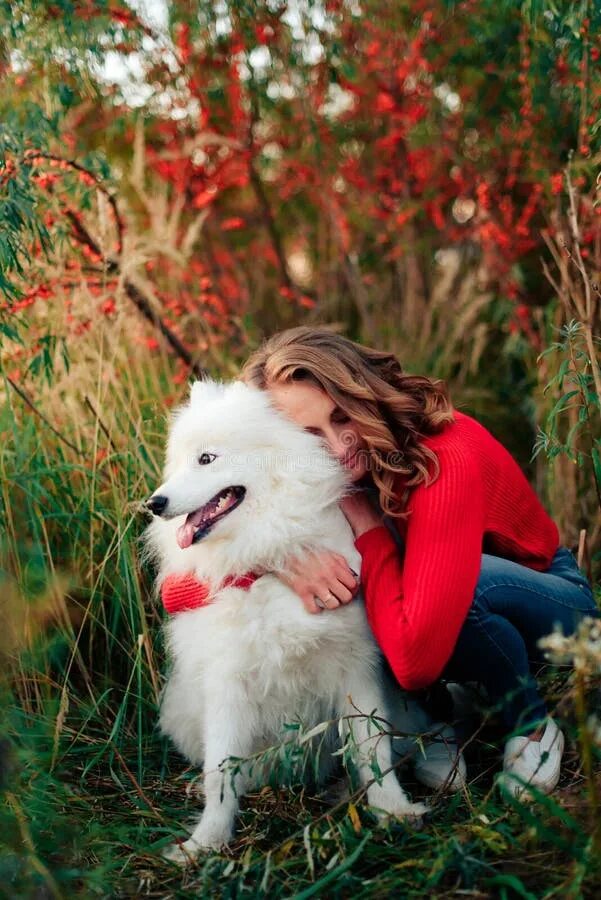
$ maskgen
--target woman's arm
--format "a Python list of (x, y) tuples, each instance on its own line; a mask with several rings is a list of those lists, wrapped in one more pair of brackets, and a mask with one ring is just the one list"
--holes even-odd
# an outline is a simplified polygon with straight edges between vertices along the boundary
[(361, 575), (368, 619), (375, 636), (401, 685), (408, 690), (417, 690), (430, 684), (438, 678), (452, 652), (472, 601), (480, 570), (484, 527), (484, 489), (477, 461), (453, 450), (440, 455), (440, 475), (433, 484), (415, 489), (409, 500), (410, 513), (403, 562), (392, 536), (385, 526), (373, 527), (357, 536), (355, 544), (362, 556)]

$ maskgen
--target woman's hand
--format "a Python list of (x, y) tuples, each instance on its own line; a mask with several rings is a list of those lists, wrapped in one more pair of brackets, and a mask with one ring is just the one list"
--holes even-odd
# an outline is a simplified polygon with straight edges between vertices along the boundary
[[(350, 569), (344, 557), (332, 551), (324, 550), (306, 554), (299, 557), (292, 557), (287, 560), (287, 570), (285, 574), (279, 574), (280, 579), (299, 595), (307, 611), (311, 613), (320, 613), (327, 609), (334, 609), (351, 601), (359, 589), (359, 576)], [(365, 493), (357, 492), (345, 498), (340, 505), (356, 537), (373, 528), (383, 524), (381, 517), (375, 509)]]
[[(300, 596), (306, 610), (311, 613), (321, 613), (326, 609), (331, 610), (352, 600), (359, 588), (359, 576), (352, 571), (343, 556), (330, 550), (312, 552), (296, 557), (291, 557), (286, 560), (287, 570), (285, 574), (278, 573), (279, 578)], [(323, 606), (315, 602), (317, 596)]]
[(367, 496), (364, 492), (359, 491), (346, 497), (341, 501), (340, 506), (350, 525), (356, 538), (372, 528), (377, 527), (383, 524), (382, 518), (376, 511)]

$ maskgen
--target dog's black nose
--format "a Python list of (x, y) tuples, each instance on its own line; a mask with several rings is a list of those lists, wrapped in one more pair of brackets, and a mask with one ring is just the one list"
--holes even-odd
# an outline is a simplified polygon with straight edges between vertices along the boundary
[(152, 495), (146, 503), (146, 507), (155, 515), (161, 515), (168, 503), (168, 498), (161, 495)]

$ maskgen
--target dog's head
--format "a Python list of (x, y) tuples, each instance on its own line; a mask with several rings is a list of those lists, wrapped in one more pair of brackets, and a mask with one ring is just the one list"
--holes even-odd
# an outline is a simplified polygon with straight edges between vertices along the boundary
[(347, 479), (344, 471), (315, 436), (307, 433), (274, 408), (267, 393), (237, 381), (228, 384), (207, 380), (192, 385), (189, 403), (175, 412), (169, 437), (164, 481), (147, 502), (148, 509), (163, 519), (179, 520), (175, 533), (178, 546), (188, 552), (198, 543), (231, 542), (239, 557), (242, 550), (241, 541), (251, 545), (251, 552), (242, 556), (261, 559), (263, 548), (288, 545), (309, 535), (312, 525), (326, 506), (336, 503), (344, 493)]

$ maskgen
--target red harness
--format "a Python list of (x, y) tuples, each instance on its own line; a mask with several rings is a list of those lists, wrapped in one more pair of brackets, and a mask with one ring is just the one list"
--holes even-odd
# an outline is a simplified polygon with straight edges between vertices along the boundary
[[(164, 581), (161, 587), (161, 596), (165, 610), (171, 615), (185, 611), (189, 611), (209, 604), (211, 595), (209, 587), (194, 576), (190, 575), (169, 575)], [(227, 576), (222, 583), (221, 587), (239, 587), (247, 591), (260, 576), (252, 571), (239, 576)]]

